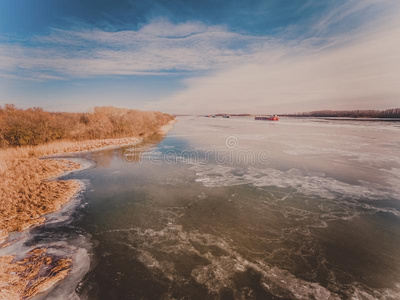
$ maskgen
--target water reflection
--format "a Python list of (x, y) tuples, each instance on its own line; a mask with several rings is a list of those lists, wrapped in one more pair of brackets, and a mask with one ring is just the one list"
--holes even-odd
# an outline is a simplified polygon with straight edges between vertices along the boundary
[(94, 152), (82, 155), (79, 155), (89, 159), (95, 161), (98, 167), (106, 168), (110, 166), (113, 160), (117, 159), (123, 161), (127, 163), (137, 163), (145, 152), (149, 151), (150, 148), (158, 144), (165, 137), (158, 134), (153, 134), (153, 135), (146, 137), (144, 141), (138, 144), (125, 146), (117, 149), (108, 149)]

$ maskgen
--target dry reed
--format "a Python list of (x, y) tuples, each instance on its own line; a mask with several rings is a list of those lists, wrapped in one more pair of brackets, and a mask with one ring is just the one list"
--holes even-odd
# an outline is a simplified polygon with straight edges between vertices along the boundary
[[(3, 242), (11, 231), (22, 230), (45, 221), (44, 215), (59, 209), (80, 189), (79, 182), (72, 180), (48, 180), (59, 176), (65, 172), (80, 168), (80, 164), (63, 159), (39, 159), (39, 157), (72, 152), (87, 151), (106, 147), (138, 143), (143, 137), (159, 132), (162, 127), (173, 120), (172, 116), (156, 112), (144, 112), (107, 107), (96, 107), (92, 113), (76, 114), (46, 112), (38, 108), (25, 110), (18, 109), (11, 105), (0, 108), (0, 248), (9, 246)], [(24, 258), (16, 261), (14, 255), (0, 256), (0, 298), (15, 299), (29, 298), (47, 289), (66, 276), (71, 269), (71, 261), (67, 259), (55, 259), (42, 248), (31, 250)]]

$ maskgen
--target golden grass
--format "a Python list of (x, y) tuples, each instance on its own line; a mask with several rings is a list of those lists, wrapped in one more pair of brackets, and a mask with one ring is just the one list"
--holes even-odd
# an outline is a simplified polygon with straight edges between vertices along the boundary
[(10, 255), (0, 257), (0, 299), (17, 300), (30, 298), (41, 292), (46, 290), (67, 276), (71, 269), (71, 259), (57, 258), (49, 254), (45, 248), (36, 248), (28, 253), (23, 259), (14, 261), (15, 257)]
[(71, 161), (63, 160), (40, 160), (37, 158), (23, 158), (21, 159), (10, 159), (2, 161), (2, 170), (0, 174), (0, 197), (1, 201), (0, 212), (0, 237), (5, 238), (9, 232), (17, 230), (19, 231), (44, 221), (43, 215), (57, 210), (73, 196), (79, 188), (79, 183), (71, 180), (53, 181), (48, 181), (47, 179), (58, 176), (67, 171), (78, 169), (80, 165)]
[(166, 124), (173, 119), (173, 116), (159, 112), (140, 111), (136, 110), (111, 107), (95, 107), (91, 113), (57, 113), (45, 111), (39, 108), (27, 109), (19, 109), (12, 105), (6, 104), (4, 108), (0, 107), (0, 147), (7, 147), (37, 145), (63, 140), (71, 140), (75, 141), (129, 137), (137, 137), (156, 132), (157, 129)]
[[(14, 159), (16, 158), (20, 159), (22, 158), (39, 157), (55, 155), (59, 154), (68, 153), (87, 151), (106, 147), (111, 146), (130, 144), (137, 143), (141, 139), (136, 137), (132, 137), (130, 138), (104, 139), (100, 139), (81, 141), (70, 141), (66, 140), (53, 142), (45, 144), (34, 146), (30, 146), (14, 147), (10, 148), (0, 149), (0, 160)], [(1, 165), (0, 168), (1, 171)]]
[[(156, 112), (144, 112), (107, 107), (94, 108), (93, 113), (75, 114), (46, 112), (40, 109), (21, 110), (7, 104), (4, 109), (0, 107), (0, 248), (9, 246), (3, 242), (11, 231), (20, 231), (45, 221), (44, 215), (59, 210), (80, 188), (79, 182), (72, 180), (51, 180), (68, 171), (79, 169), (82, 165), (65, 159), (39, 159), (39, 157), (68, 153), (85, 151), (137, 143), (147, 136), (156, 133), (164, 134), (168, 128), (163, 126), (174, 120), (172, 116)], [(71, 268), (71, 259), (55, 259), (42, 247), (33, 250), (20, 260), (14, 261), (16, 256), (10, 255), (0, 257), (0, 299), (26, 299), (46, 290), (60, 280), (67, 276)]]

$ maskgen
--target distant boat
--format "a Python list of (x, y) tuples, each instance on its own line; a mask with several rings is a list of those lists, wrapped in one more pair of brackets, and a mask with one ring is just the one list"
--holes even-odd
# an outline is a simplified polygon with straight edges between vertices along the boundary
[(276, 115), (271, 115), (269, 116), (255, 116), (255, 120), (259, 120), (274, 121), (278, 121), (279, 119), (280, 118)]
[(223, 118), (230, 118), (230, 116), (228, 115), (223, 115)]

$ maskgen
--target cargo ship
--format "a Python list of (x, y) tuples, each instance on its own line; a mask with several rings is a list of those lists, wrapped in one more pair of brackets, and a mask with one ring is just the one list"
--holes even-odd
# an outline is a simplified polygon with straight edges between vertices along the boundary
[(255, 116), (255, 120), (259, 120), (274, 121), (278, 121), (279, 119), (280, 118), (276, 115), (272, 115), (270, 116)]

